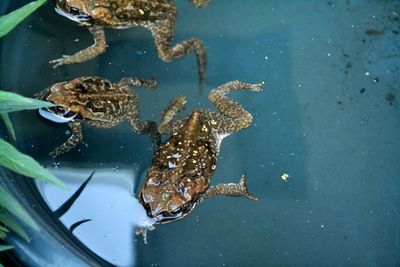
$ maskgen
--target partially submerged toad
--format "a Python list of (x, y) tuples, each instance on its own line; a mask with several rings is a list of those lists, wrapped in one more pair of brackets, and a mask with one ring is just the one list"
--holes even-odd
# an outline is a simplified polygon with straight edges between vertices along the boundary
[(39, 110), (41, 116), (54, 122), (61, 123), (67, 123), (72, 130), (72, 134), (66, 142), (52, 151), (50, 155), (54, 158), (61, 154), (66, 152), (73, 148), (82, 141), (81, 123), (84, 122), (92, 126), (100, 128), (110, 128), (123, 121), (127, 121), (135, 132), (141, 134), (150, 134), (155, 142), (158, 135), (155, 122), (149, 121), (141, 122), (139, 118), (139, 108), (137, 95), (129, 85), (133, 85), (149, 89), (156, 87), (156, 81), (152, 80), (144, 80), (137, 78), (124, 78), (116, 84), (99, 77), (80, 77), (70, 81), (57, 83), (37, 94), (36, 98), (53, 103), (56, 107), (47, 108), (43, 108)]
[[(158, 129), (161, 134), (171, 134), (170, 138), (158, 148), (153, 158), (152, 165), (148, 170), (145, 182), (140, 192), (139, 198), (150, 218), (156, 223), (166, 223), (183, 218), (191, 212), (196, 204), (208, 198), (219, 195), (243, 197), (253, 200), (258, 199), (248, 192), (246, 185), (246, 176), (242, 175), (238, 183), (219, 184), (215, 186), (210, 186), (212, 176), (216, 168), (217, 157), (222, 139), (230, 134), (250, 126), (252, 122), (252, 115), (239, 104), (225, 95), (234, 90), (246, 90), (260, 93), (263, 83), (251, 84), (233, 81), (220, 86), (209, 93), (208, 98), (219, 110), (219, 112), (207, 109), (197, 109), (184, 118), (176, 122), (172, 121), (174, 116), (182, 109), (185, 103), (185, 97), (181, 96), (176, 97), (164, 113)], [(146, 229), (140, 228), (136, 232), (145, 234)]]
[[(193, 52), (196, 54), (200, 82), (204, 80), (205, 71), (207, 60), (206, 52), (203, 43), (195, 37), (177, 44), (171, 48), (171, 43), (176, 21), (176, 7), (172, 0), (56, 0), (56, 12), (87, 27), (93, 36), (95, 41), (93, 45), (75, 54), (50, 61), (50, 63), (56, 63), (54, 67), (68, 64), (84, 62), (97, 56), (105, 51), (107, 46), (104, 31), (104, 27), (108, 27), (116, 29), (121, 29), (139, 26), (149, 29), (152, 33), (159, 56), (164, 61), (169, 62), (183, 57)], [(205, 7), (210, 0), (190, 0), (196, 7)]]

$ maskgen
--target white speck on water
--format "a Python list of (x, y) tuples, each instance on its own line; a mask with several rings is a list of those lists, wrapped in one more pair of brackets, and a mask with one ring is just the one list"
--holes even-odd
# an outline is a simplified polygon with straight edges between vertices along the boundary
[(265, 56), (265, 60), (268, 60), (268, 56)]
[(368, 76), (370, 75), (370, 72), (365, 72), (365, 75)]

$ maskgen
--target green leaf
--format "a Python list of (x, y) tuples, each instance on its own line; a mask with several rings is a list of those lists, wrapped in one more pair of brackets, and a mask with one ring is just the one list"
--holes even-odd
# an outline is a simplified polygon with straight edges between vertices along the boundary
[(32, 218), (12, 196), (1, 186), (0, 187), (0, 205), (11, 213), (18, 217), (19, 219), (31, 227), (36, 230), (39, 230), (39, 227)]
[(5, 231), (0, 230), (0, 239), (5, 239), (7, 236), (7, 234), (8, 230), (7, 232)]
[(61, 188), (66, 188), (65, 184), (62, 182), (48, 171), (42, 167), (39, 163), (29, 156), (24, 154), (20, 152), (15, 148), (11, 145), (2, 139), (0, 139), (0, 165), (22, 175), (42, 180), (53, 184)]
[(0, 186), (0, 205), (11, 213), (36, 230), (40, 230), (38, 226), (31, 217), (22, 207), (4, 188)]
[(22, 21), (32, 13), (38, 8), (46, 2), (46, 0), (37, 0), (26, 5), (8, 14), (1, 17), (0, 18), (0, 38), (7, 34)]
[(10, 136), (13, 141), (16, 141), (16, 138), (14, 129), (11, 121), (9, 117), (8, 113), (0, 113), (0, 117), (1, 117), (5, 125)]
[(0, 245), (0, 252), (12, 249), (15, 248), (13, 246), (5, 245)]
[(26, 232), (25, 231), (18, 223), (15, 219), (11, 217), (9, 213), (5, 213), (7, 212), (5, 211), (1, 213), (0, 214), (0, 222), (10, 229), (16, 233), (21, 237), (28, 242), (30, 242), (30, 240)]
[(5, 232), (6, 233), (10, 231), (5, 227), (0, 225), (0, 230), (1, 232)]
[(4, 91), (0, 91), (0, 113), (5, 113), (23, 110), (28, 109), (35, 109), (43, 107), (50, 107), (55, 106), (51, 103), (47, 102), (30, 98), (24, 97), (20, 95), (13, 93)]

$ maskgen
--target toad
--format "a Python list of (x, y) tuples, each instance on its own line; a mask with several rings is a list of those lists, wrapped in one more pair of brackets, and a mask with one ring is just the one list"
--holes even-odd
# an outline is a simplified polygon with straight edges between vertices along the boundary
[[(138, 197), (145, 209), (149, 218), (154, 220), (154, 224), (166, 223), (183, 218), (189, 214), (197, 204), (206, 199), (219, 195), (243, 197), (253, 200), (258, 200), (255, 196), (248, 192), (246, 185), (246, 175), (242, 175), (238, 183), (224, 183), (211, 186), (211, 179), (217, 167), (217, 158), (222, 139), (233, 133), (246, 128), (252, 124), (253, 116), (239, 104), (226, 96), (230, 92), (234, 90), (245, 90), (259, 93), (264, 83), (256, 84), (250, 84), (237, 81), (233, 81), (222, 85), (210, 92), (208, 96), (209, 101), (217, 107), (219, 112), (207, 109), (199, 109), (192, 112), (186, 117), (177, 121), (173, 121), (174, 116), (181, 111), (185, 103), (185, 97), (179, 96), (175, 98), (164, 112), (158, 129), (161, 134), (171, 134), (170, 138), (157, 149), (153, 158), (152, 164), (148, 169), (146, 179)], [(146, 229), (138, 229), (137, 233), (146, 234)]]
[(39, 109), (39, 114), (43, 117), (51, 121), (58, 123), (67, 123), (72, 130), (72, 134), (66, 142), (52, 151), (50, 155), (54, 158), (68, 151), (73, 148), (82, 141), (81, 123), (84, 122), (94, 127), (103, 128), (110, 128), (118, 124), (123, 121), (127, 121), (132, 128), (134, 132), (141, 134), (150, 134), (155, 143), (159, 135), (155, 122), (149, 121), (140, 122), (139, 113), (138, 97), (130, 85), (134, 85), (148, 89), (156, 87), (156, 81), (152, 80), (144, 80), (137, 78), (124, 78), (116, 84), (106, 79), (98, 77), (81, 77), (69, 81), (57, 83), (39, 93), (35, 97), (38, 99), (51, 102), (56, 105), (53, 107)]
[[(54, 68), (66, 64), (80, 63), (91, 59), (105, 52), (107, 46), (104, 31), (105, 27), (117, 29), (122, 29), (139, 26), (149, 29), (153, 36), (159, 57), (164, 61), (169, 62), (184, 57), (190, 53), (194, 52), (197, 58), (198, 71), (200, 83), (204, 80), (205, 71), (207, 60), (206, 52), (202, 41), (195, 37), (172, 46), (171, 42), (176, 22), (176, 7), (172, 0), (56, 0), (56, 12), (82, 25), (87, 26), (94, 39), (93, 45), (74, 54), (50, 61), (50, 63), (55, 63)], [(207, 6), (210, 0), (190, 0), (197, 7), (203, 7)]]

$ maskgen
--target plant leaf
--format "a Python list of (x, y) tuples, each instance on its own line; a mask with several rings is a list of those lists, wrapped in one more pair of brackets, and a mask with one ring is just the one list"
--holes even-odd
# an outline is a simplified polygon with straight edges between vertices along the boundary
[(0, 245), (0, 252), (12, 249), (15, 248), (13, 246), (5, 245)]
[(58, 218), (61, 218), (72, 206), (81, 194), (85, 188), (92, 178), (95, 173), (95, 171), (93, 171), (90, 175), (80, 186), (69, 199), (64, 202), (58, 209), (53, 212), (53, 215)]
[(14, 129), (11, 121), (9, 117), (8, 113), (0, 113), (0, 116), (2, 119), (11, 138), (14, 141), (16, 141), (16, 138)]
[(30, 242), (30, 239), (25, 231), (18, 223), (15, 219), (11, 217), (9, 213), (3, 212), (1, 213), (0, 214), (0, 222), (10, 229), (16, 233), (22, 238), (28, 242)]
[(51, 183), (61, 188), (65, 189), (66, 185), (48, 171), (42, 167), (39, 163), (29, 156), (24, 154), (20, 152), (15, 148), (11, 145), (2, 139), (0, 139), (0, 165), (13, 171), (19, 174), (38, 179)]
[(69, 231), (72, 233), (76, 228), (83, 224), (87, 222), (89, 222), (92, 220), (90, 219), (84, 219), (82, 220), (81, 220), (77, 222), (76, 222), (69, 227)]
[(22, 21), (32, 13), (38, 8), (46, 2), (46, 0), (39, 0), (32, 2), (16, 10), (15, 10), (8, 14), (1, 17), (0, 18), (0, 38), (7, 34)]
[(38, 226), (31, 217), (22, 207), (1, 185), (0, 188), (0, 205), (11, 213), (36, 230), (40, 230)]
[(0, 225), (0, 231), (2, 232), (6, 232), (6, 233), (10, 231), (5, 227)]
[(7, 236), (7, 232), (9, 231), (6, 231), (0, 230), (0, 239), (5, 239)]
[(43, 107), (50, 107), (54, 106), (54, 104), (47, 102), (30, 98), (24, 97), (20, 95), (13, 93), (4, 91), (0, 91), (0, 113), (5, 113), (18, 111), (28, 109), (35, 109)]

